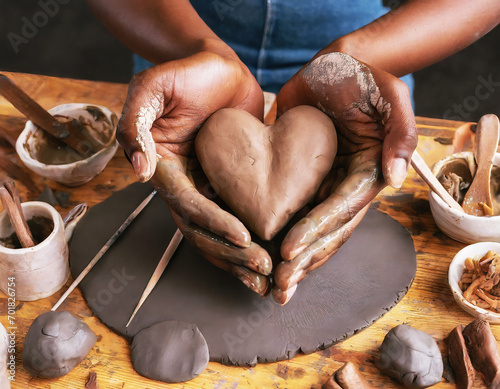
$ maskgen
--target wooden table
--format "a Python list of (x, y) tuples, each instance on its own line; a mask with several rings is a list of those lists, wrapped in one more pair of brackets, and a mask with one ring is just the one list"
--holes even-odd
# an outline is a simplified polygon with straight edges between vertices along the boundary
[[(343, 342), (328, 349), (308, 355), (299, 355), (291, 360), (245, 368), (226, 366), (211, 362), (203, 374), (188, 383), (169, 385), (144, 378), (136, 373), (131, 365), (129, 346), (126, 341), (103, 325), (92, 313), (77, 288), (61, 308), (69, 311), (87, 323), (98, 336), (97, 344), (81, 364), (64, 377), (50, 380), (31, 377), (22, 367), (23, 342), (29, 326), (38, 315), (49, 310), (62, 294), (66, 287), (51, 297), (34, 302), (16, 302), (16, 381), (12, 388), (83, 388), (91, 370), (95, 371), (100, 389), (134, 388), (320, 388), (330, 375), (346, 361), (353, 361), (373, 385), (382, 388), (400, 388), (395, 381), (380, 373), (374, 364), (381, 343), (386, 333), (396, 325), (404, 323), (426, 332), (436, 340), (443, 354), (447, 355), (445, 339), (450, 331), (459, 324), (466, 324), (474, 319), (456, 305), (447, 284), (448, 265), (457, 251), (466, 246), (449, 238), (439, 231), (433, 220), (427, 198), (427, 187), (411, 168), (407, 179), (401, 190), (385, 189), (374, 201), (375, 206), (398, 220), (412, 234), (417, 254), (418, 266), (415, 280), (409, 292), (397, 306), (370, 327)], [(45, 108), (68, 102), (102, 104), (119, 114), (126, 96), (127, 85), (54, 78), (34, 75), (6, 73)], [(28, 173), (41, 190), (46, 184), (54, 191), (66, 191), (70, 193), (70, 203), (66, 209), (58, 208), (63, 216), (77, 203), (84, 201), (93, 206), (137, 179), (120, 149), (104, 172), (87, 184), (76, 188), (69, 188)], [(420, 136), (419, 150), (430, 165), (452, 150), (443, 139), (451, 137), (460, 122), (417, 118)], [(8, 102), (0, 98), (0, 128), (16, 136), (22, 130), (25, 120)], [(0, 152), (13, 162), (20, 163), (13, 149), (5, 142), (0, 142)], [(0, 321), (7, 327), (7, 299), (0, 291)], [(18, 181), (18, 186), (24, 201), (36, 199), (37, 194)], [(451, 388), (456, 387), (443, 379), (435, 388)], [(476, 378), (476, 388), (486, 388), (481, 378)], [(494, 335), (500, 340), (500, 327), (493, 327)], [(442, 138), (440, 142), (435, 141), (436, 136)], [(0, 180), (6, 175), (0, 171)]]

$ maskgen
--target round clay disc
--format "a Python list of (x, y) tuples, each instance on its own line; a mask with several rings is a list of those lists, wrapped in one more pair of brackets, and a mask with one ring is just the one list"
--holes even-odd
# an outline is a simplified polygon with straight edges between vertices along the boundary
[[(300, 352), (307, 353), (330, 346), (345, 339), (371, 324), (390, 310), (405, 295), (412, 283), (416, 270), (416, 255), (412, 239), (406, 229), (388, 215), (375, 210), (369, 210), (346, 244), (324, 265), (307, 276), (300, 284), (291, 301), (284, 306), (275, 303), (271, 297), (263, 298), (248, 289), (237, 279), (204, 260), (186, 241), (182, 241), (160, 280), (128, 328), (125, 327), (151, 276), (176, 229), (167, 207), (160, 197), (156, 196), (83, 280), (80, 287), (92, 310), (109, 327), (130, 339), (142, 329), (166, 320), (182, 321), (195, 324), (206, 339), (212, 361), (235, 365), (251, 365), (291, 358)], [(73, 277), (78, 275), (129, 215), (152, 190), (151, 185), (137, 183), (115, 193), (102, 203), (93, 207), (76, 227), (70, 246), (70, 261)]]

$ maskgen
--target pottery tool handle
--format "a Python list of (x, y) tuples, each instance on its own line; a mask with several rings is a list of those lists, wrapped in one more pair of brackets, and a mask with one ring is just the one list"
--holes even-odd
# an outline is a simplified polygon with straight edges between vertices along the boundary
[(412, 156), (411, 161), (412, 166), (420, 176), (435, 193), (449, 206), (454, 209), (458, 211), (463, 212), (462, 208), (444, 188), (438, 180), (431, 171), (419, 153), (415, 151)]
[(70, 130), (71, 126), (70, 122), (66, 123), (62, 123), (59, 121), (29, 96), (5, 75), (0, 74), (0, 93), (16, 108), (45, 131), (70, 147), (83, 157), (87, 157), (91, 155), (93, 150), (88, 140), (85, 139), (82, 134), (74, 130)]
[(20, 197), (13, 181), (6, 181), (0, 185), (0, 197), (4, 207), (9, 216), (12, 225), (22, 247), (25, 248), (35, 246), (34, 240), (23, 213)]
[(90, 271), (114, 243), (122, 234), (125, 230), (132, 222), (137, 216), (147, 205), (156, 194), (156, 190), (154, 190), (147, 198), (143, 200), (139, 206), (132, 212), (118, 229), (109, 239), (106, 243), (94, 257), (85, 268), (73, 282), (65, 293), (61, 297), (51, 310), (51, 311), (55, 311)]
[(476, 131), (474, 152), (477, 165), (478, 165), (477, 170), (482, 170), (483, 166), (486, 171), (490, 172), (491, 166), (498, 146), (499, 136), (499, 120), (495, 115), (489, 114), (491, 115), (484, 115), (478, 123), (478, 128)]
[(136, 314), (147, 298), (156, 285), (171, 259), (177, 248), (182, 240), (183, 236), (179, 229), (177, 229), (168, 246), (158, 264), (143, 293), (138, 304), (132, 314), (126, 326), (127, 327), (129, 326)]

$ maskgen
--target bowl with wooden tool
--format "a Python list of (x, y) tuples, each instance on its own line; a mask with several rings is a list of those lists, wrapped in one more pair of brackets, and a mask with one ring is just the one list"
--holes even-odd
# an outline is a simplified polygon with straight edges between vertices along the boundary
[(16, 150), (20, 158), (26, 166), (39, 175), (69, 186), (76, 186), (81, 185), (89, 181), (101, 172), (114, 155), (118, 146), (116, 135), (117, 116), (106, 107), (88, 104), (76, 103), (71, 103), (57, 106), (47, 111), (58, 120), (71, 121), (77, 124), (73, 127), (83, 135), (83, 139), (78, 142), (81, 146), (74, 148), (49, 135), (31, 120), (27, 121), (26, 126), (16, 141)]
[(493, 324), (500, 324), (500, 242), (480, 242), (467, 246), (458, 252), (453, 259), (449, 267), (448, 278), (449, 285), (455, 300), (460, 307), (467, 312), (475, 317), (479, 317)]
[(70, 186), (75, 186), (83, 184), (89, 181), (103, 170), (116, 151), (118, 144), (115, 136), (118, 119), (115, 114), (105, 107), (89, 104), (76, 103), (59, 105), (47, 111), (31, 98), (5, 75), (0, 74), (0, 93), (29, 119), (16, 143), (16, 150), (20, 158), (26, 166), (39, 175)]
[(440, 230), (453, 239), (465, 243), (488, 242), (500, 242), (500, 159), (497, 155), (500, 127), (498, 118), (494, 115), (484, 115), (477, 124), (474, 147), (474, 152), (462, 152), (453, 154), (436, 163), (433, 169), (433, 173), (442, 185), (460, 205), (462, 209), (453, 208), (449, 206), (433, 191), (429, 191), (429, 202), (433, 217)]

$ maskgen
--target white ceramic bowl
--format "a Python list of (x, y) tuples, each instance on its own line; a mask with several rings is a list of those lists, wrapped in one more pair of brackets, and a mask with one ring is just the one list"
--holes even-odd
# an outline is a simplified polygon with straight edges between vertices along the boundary
[(500, 254), (500, 243), (496, 242), (481, 242), (467, 246), (456, 254), (449, 267), (448, 278), (449, 283), (453, 296), (460, 307), (467, 312), (475, 317), (480, 316), (485, 320), (493, 324), (500, 324), (500, 313), (495, 313), (489, 310), (477, 307), (466, 300), (463, 295), (458, 283), (461, 278), (465, 268), (464, 263), (467, 257), (480, 258), (486, 254), (488, 250), (492, 250)]
[[(453, 239), (468, 244), (479, 242), (500, 242), (500, 216), (482, 217), (469, 215), (451, 208), (434, 192), (430, 189), (429, 194), (429, 201), (432, 214), (434, 219), (440, 230)], [(438, 172), (434, 168), (433, 172), (436, 176)], [(471, 153), (466, 151), (464, 154)]]
[[(16, 151), (23, 162), (29, 169), (42, 176), (69, 186), (76, 186), (81, 185), (89, 181), (104, 170), (105, 167), (114, 155), (118, 146), (115, 135), (116, 128), (113, 129), (113, 134), (107, 146), (88, 158), (75, 162), (57, 165), (47, 165), (33, 158), (27, 149), (29, 136), (36, 131), (36, 127), (32, 122), (28, 120), (24, 129), (18, 138), (16, 144)], [(49, 110), (50, 114), (63, 114), (69, 110), (77, 108), (83, 108), (90, 105), (99, 107), (110, 120), (113, 112), (105, 107), (92, 104), (74, 103), (59, 105)]]

